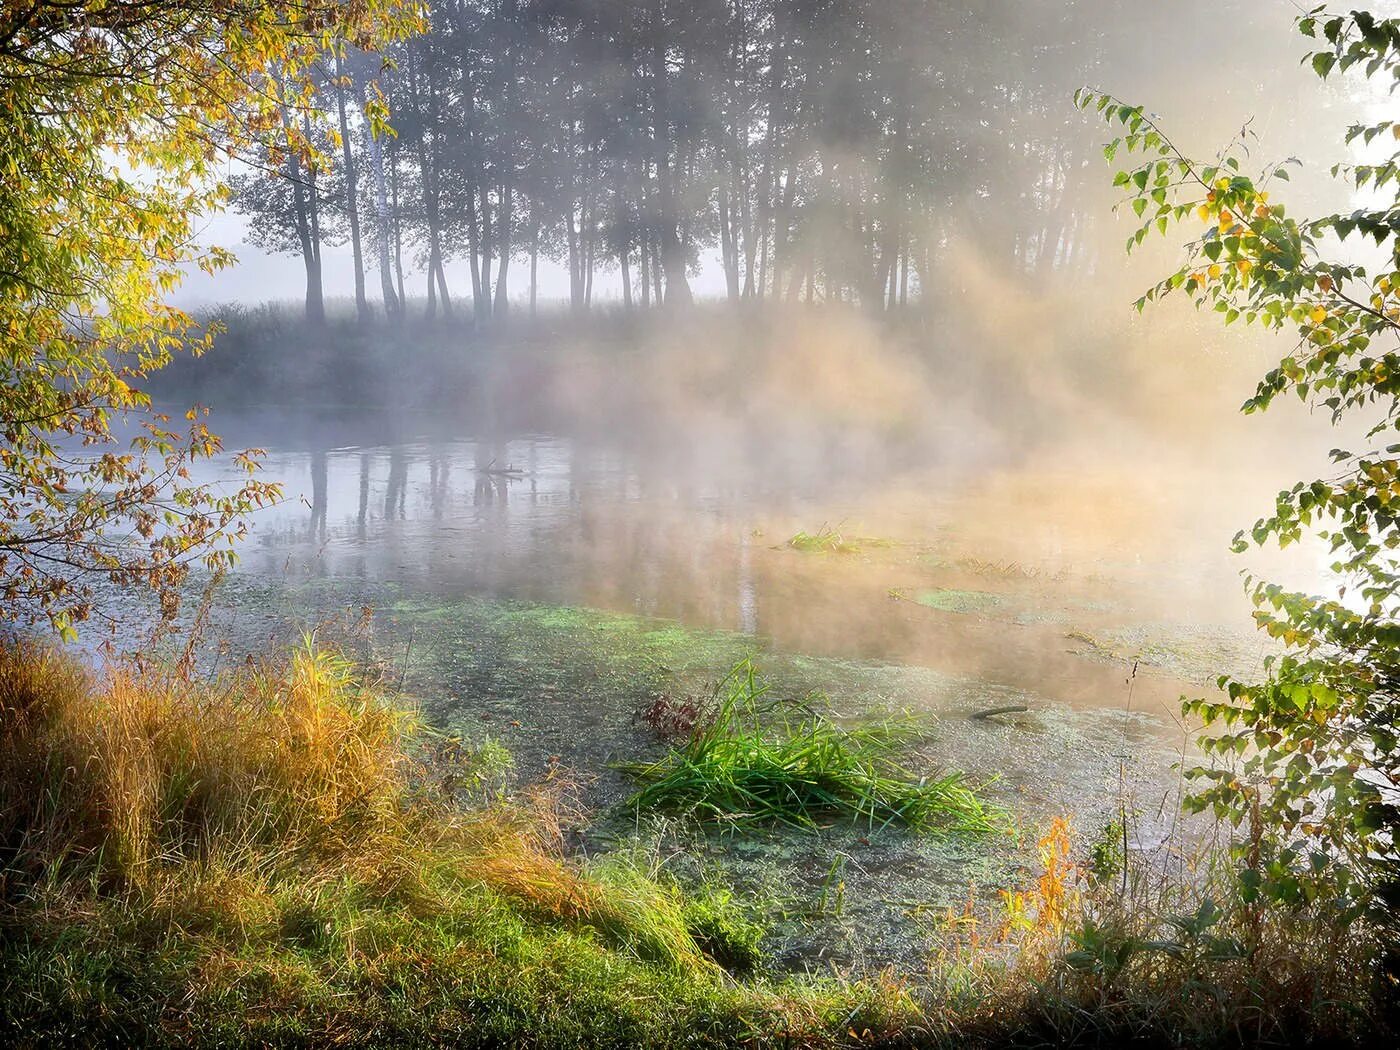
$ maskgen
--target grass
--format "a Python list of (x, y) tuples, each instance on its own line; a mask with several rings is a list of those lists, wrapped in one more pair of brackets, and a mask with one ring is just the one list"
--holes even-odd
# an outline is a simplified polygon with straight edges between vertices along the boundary
[(1166, 853), (1121, 857), (1102, 867), (1104, 838), (1117, 838), (1122, 828), (1111, 828), (1086, 850), (1077, 843), (1067, 821), (1058, 820), (1039, 838), (1040, 874), (1033, 886), (1003, 893), (1003, 907), (987, 917), (968, 912), (946, 918), (955, 931), (931, 967), (946, 1013), (933, 1027), (941, 1044), (1185, 1047), (1391, 1046), (1395, 1038), (1397, 980), (1385, 972), (1383, 932), (1352, 920), (1325, 899), (1290, 906), (1251, 900), (1241, 894), (1238, 872), (1217, 845), (1176, 840)]
[(722, 685), (712, 716), (697, 721), (685, 741), (657, 762), (622, 767), (644, 784), (629, 801), (635, 808), (691, 812), (702, 819), (735, 827), (775, 823), (811, 829), (841, 816), (879, 827), (897, 823), (918, 832), (942, 831), (988, 833), (1005, 826), (1003, 813), (986, 803), (956, 772), (915, 780), (896, 762), (899, 749), (926, 734), (917, 722), (888, 720), (845, 728), (806, 705), (766, 700), (767, 688), (759, 679), (750, 661), (737, 665)]
[(800, 530), (787, 541), (787, 547), (807, 553), (830, 553), (847, 554), (856, 553), (861, 549), (858, 543), (846, 540), (840, 531), (824, 524), (815, 534)]
[(846, 554), (854, 554), (871, 547), (892, 547), (893, 541), (877, 537), (846, 537), (838, 527), (823, 525), (814, 534), (801, 530), (791, 537), (786, 544), (789, 548), (807, 553)]
[[(0, 645), (0, 1044), (21, 1046), (728, 1047), (1332, 1046), (1394, 1045), (1386, 1014), (1398, 985), (1378, 964), (1384, 944), (1374, 927), (1341, 920), (1325, 899), (1290, 907), (1244, 902), (1232, 869), (1202, 860), (1180, 872), (1159, 860), (1116, 859), (1102, 871), (1078, 862), (1067, 825), (1040, 840), (1041, 876), (986, 914), (949, 915), (942, 948), (916, 987), (889, 976), (867, 981), (764, 978), (763, 926), (723, 882), (682, 888), (655, 863), (620, 852), (587, 862), (563, 855), (558, 792), (549, 784), (508, 800), (474, 780), (471, 789), (490, 800), (464, 809), (459, 785), (478, 761), (487, 780), (504, 761), (495, 747), (454, 749), (446, 781), (437, 764), (442, 749), (403, 706), (357, 681), (344, 660), (309, 648), (210, 682), (192, 682), (158, 669), (93, 672), (46, 648)], [(720, 704), (713, 738), (784, 755), (816, 735), (821, 755), (856, 752), (864, 771), (883, 766), (887, 736), (852, 737), (821, 719), (770, 704), (747, 673)], [(924, 814), (918, 785), (898, 780), (837, 806), (860, 817)], [(764, 743), (752, 719), (774, 714), (792, 732)], [(829, 804), (818, 794), (804, 811), (814, 821)], [(842, 878), (833, 864), (835, 912), (841, 912)]]
[(415, 716), (356, 682), (343, 660), (308, 650), (214, 683), (191, 683), (159, 671), (118, 671), (101, 680), (61, 654), (25, 646), (0, 651), (0, 1040), (8, 1044), (285, 1045), (635, 1046), (768, 1044), (825, 1046), (844, 1041), (848, 1015), (882, 1032), (907, 1024), (911, 1015), (903, 993), (870, 985), (734, 983), (715, 957), (752, 954), (753, 937), (721, 903), (685, 899), (675, 886), (617, 860), (587, 863), (565, 860), (549, 792), (467, 811), (456, 805), (425, 757)]
[(919, 593), (915, 599), (916, 604), (938, 611), (960, 613), (971, 613), (984, 612), (998, 607), (1003, 599), (998, 595), (987, 592), (966, 590), (938, 589)]

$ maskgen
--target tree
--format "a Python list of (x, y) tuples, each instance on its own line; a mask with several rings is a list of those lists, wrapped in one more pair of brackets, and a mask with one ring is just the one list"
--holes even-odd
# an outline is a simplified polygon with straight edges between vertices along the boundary
[[(1222, 761), (1189, 772), (1200, 785), (1189, 805), (1253, 829), (1242, 845), (1244, 899), (1335, 902), (1351, 915), (1367, 911), (1393, 922), (1400, 798), (1400, 446), (1400, 187), (1400, 151), (1366, 165), (1338, 164), (1332, 172), (1383, 202), (1348, 213), (1294, 218), (1280, 199), (1289, 181), (1288, 163), (1249, 167), (1254, 137), (1247, 132), (1206, 164), (1181, 154), (1154, 117), (1107, 94), (1085, 89), (1076, 100), (1126, 132), (1108, 144), (1105, 156), (1127, 155), (1140, 162), (1117, 173), (1114, 181), (1141, 223), (1128, 242), (1129, 251), (1153, 234), (1196, 223), (1184, 264), (1137, 301), (1138, 309), (1172, 294), (1185, 294), (1230, 324), (1240, 321), (1296, 335), (1296, 345), (1261, 381), (1243, 411), (1258, 413), (1289, 393), (1330, 414), (1334, 423), (1379, 415), (1362, 451), (1333, 450), (1336, 473), (1281, 491), (1273, 511), (1235, 539), (1236, 551), (1273, 542), (1285, 548), (1312, 532), (1330, 547), (1337, 587), (1331, 597), (1292, 592), (1268, 581), (1248, 579), (1258, 626), (1285, 646), (1263, 681), (1219, 680), (1226, 696), (1184, 704), (1211, 729), (1200, 745)], [(1304, 59), (1320, 77), (1354, 69), (1392, 90), (1400, 81), (1400, 21), (1360, 13), (1330, 17), (1321, 7), (1297, 20), (1302, 34), (1325, 45)], [(1370, 146), (1400, 139), (1400, 121), (1351, 126), (1345, 141)]]
[[(304, 139), (307, 147), (289, 149), (277, 144), (261, 145), (254, 160), (255, 167), (230, 179), (234, 205), (249, 218), (248, 232), (252, 242), (269, 252), (299, 255), (305, 271), (305, 319), (314, 326), (323, 326), (326, 320), (323, 284), (323, 248), (343, 242), (337, 215), (327, 208), (328, 200), (337, 193), (329, 184), (332, 180), (344, 183), (347, 168), (337, 172), (322, 161), (334, 145), (327, 134), (315, 135), (308, 116), (301, 127), (294, 126), (289, 110), (284, 104), (280, 113), (285, 134)], [(363, 302), (363, 277), (358, 273), (357, 303)]]
[[(284, 151), (311, 155), (301, 122), (316, 60), (348, 39), (365, 48), (408, 32), (417, 24), (414, 10), (402, 0), (299, 0), (295, 3), (115, 0), (31, 0), (0, 12), (0, 360), (0, 613), (17, 620), (46, 620), (66, 636), (93, 611), (93, 587), (98, 579), (155, 589), (167, 613), (174, 608), (179, 585), (198, 559), (215, 569), (228, 563), (246, 511), (276, 495), (276, 487), (254, 479), (255, 456), (235, 457), (250, 476), (234, 491), (203, 487), (190, 480), (189, 461), (217, 454), (221, 445), (195, 410), (181, 433), (153, 413), (138, 383), (182, 347), (198, 353), (212, 338), (164, 301), (189, 266), (213, 271), (231, 261), (227, 251), (197, 247), (199, 218), (228, 199), (217, 175), (224, 158), (244, 156), (255, 141), (279, 142)], [(144, 431), (127, 445), (117, 442), (117, 423), (129, 414), (138, 416)]]

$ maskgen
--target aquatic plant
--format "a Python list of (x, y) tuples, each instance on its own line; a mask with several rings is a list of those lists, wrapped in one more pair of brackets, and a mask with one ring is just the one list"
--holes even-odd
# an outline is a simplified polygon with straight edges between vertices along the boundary
[(702, 697), (688, 696), (674, 697), (666, 693), (656, 693), (634, 713), (634, 722), (646, 728), (658, 738), (667, 741), (685, 738), (693, 734), (701, 723), (714, 717), (713, 707)]
[(824, 524), (813, 534), (801, 529), (787, 541), (787, 546), (793, 549), (809, 553), (832, 553), (847, 554), (859, 552), (860, 547), (857, 543), (847, 540), (838, 529)]
[(768, 690), (750, 661), (742, 661), (721, 684), (713, 719), (698, 723), (686, 740), (656, 763), (625, 763), (619, 767), (644, 784), (628, 801), (633, 808), (689, 811), (702, 819), (735, 827), (777, 823), (809, 829), (843, 816), (875, 826), (900, 824), (919, 832), (948, 831), (986, 833), (1005, 827), (1004, 816), (957, 772), (915, 779), (898, 764), (898, 751), (928, 735), (928, 726), (913, 719), (888, 719), (845, 727), (813, 709), (810, 703), (767, 699)]
[(942, 612), (969, 613), (985, 612), (999, 607), (1003, 600), (1001, 596), (989, 592), (951, 589), (938, 589), (919, 593), (914, 600), (919, 605)]

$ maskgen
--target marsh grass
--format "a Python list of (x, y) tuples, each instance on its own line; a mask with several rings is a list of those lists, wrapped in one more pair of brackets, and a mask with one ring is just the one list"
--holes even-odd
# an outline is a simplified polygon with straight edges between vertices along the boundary
[(625, 763), (619, 767), (643, 784), (628, 803), (639, 810), (686, 811), (704, 820), (736, 828), (777, 823), (811, 830), (842, 817), (875, 828), (898, 823), (916, 832), (990, 833), (1008, 826), (1003, 813), (989, 803), (957, 772), (915, 779), (898, 762), (901, 750), (928, 737), (928, 727), (912, 719), (888, 719), (844, 728), (806, 703), (770, 699), (751, 662), (738, 664), (718, 689), (712, 716), (697, 720), (687, 738), (656, 763)]
[(918, 605), (941, 612), (962, 613), (984, 613), (998, 608), (1003, 604), (1004, 598), (997, 594), (982, 591), (962, 590), (944, 588), (921, 592), (913, 599)]
[(829, 553), (846, 554), (857, 553), (860, 549), (860, 544), (846, 539), (838, 529), (824, 525), (813, 534), (801, 529), (787, 541), (787, 546), (796, 550), (809, 553)]
[(932, 995), (945, 1006), (941, 1016), (930, 1017), (934, 1042), (945, 1045), (1030, 1045), (1222, 1047), (1381, 1046), (1393, 1043), (1395, 982), (1377, 966), (1383, 942), (1377, 929), (1349, 921), (1325, 899), (1290, 906), (1252, 901), (1241, 890), (1238, 872), (1217, 843), (1177, 841), (1164, 851), (1127, 856), (1102, 869), (1103, 840), (1117, 837), (1120, 829), (1108, 828), (1098, 842), (1079, 843), (1067, 819), (1055, 820), (1038, 841), (1039, 875), (1031, 885), (1003, 892), (1000, 907), (979, 916), (972, 906), (944, 917), (948, 935), (930, 967)]

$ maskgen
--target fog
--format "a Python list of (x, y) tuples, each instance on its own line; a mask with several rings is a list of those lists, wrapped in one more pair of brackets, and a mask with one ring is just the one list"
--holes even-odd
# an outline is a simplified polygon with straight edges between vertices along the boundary
[[(610, 6), (434, 0), (431, 31), (382, 57), (350, 55), (344, 79), (328, 76), (319, 105), (350, 132), (305, 171), (289, 156), (235, 172), (235, 206), (205, 231), (241, 255), (233, 270), (187, 281), (180, 301), (229, 324), (212, 353), (156, 382), (161, 401), (210, 403), (228, 446), (267, 448), (266, 474), (287, 484), (285, 503), (258, 516), (242, 567), (246, 576), (279, 582), (276, 601), (229, 613), (244, 641), (326, 611), (303, 592), (311, 580), (343, 604), (483, 600), (661, 618), (692, 630), (733, 632), (780, 654), (927, 669), (1052, 704), (1112, 710), (1139, 669), (1138, 697), (1173, 732), (1177, 698), (1226, 672), (1258, 670), (1269, 646), (1252, 633), (1240, 573), (1250, 570), (1313, 590), (1327, 583), (1326, 555), (1317, 549), (1228, 555), (1230, 538), (1269, 509), (1275, 491), (1325, 469), (1330, 423), (1298, 403), (1245, 419), (1238, 408), (1285, 345), (1170, 299), (1139, 316), (1129, 304), (1180, 258), (1176, 232), (1125, 257), (1129, 218), (1114, 214), (1103, 124), (1069, 100), (1083, 83), (1147, 105), (1183, 152), (1208, 156), (1243, 132), (1252, 158), (1304, 160), (1286, 191), (1292, 212), (1347, 207), (1349, 190), (1326, 176), (1347, 125), (1384, 102), (1314, 78), (1284, 2), (888, 4), (840, 0)], [(398, 136), (368, 136), (357, 106), (382, 91)]]
[[(914, 775), (965, 769), (1028, 830), (1065, 814), (1092, 833), (1131, 813), (1135, 847), (1170, 841), (1193, 736), (1179, 701), (1213, 691), (1218, 675), (1258, 676), (1275, 648), (1253, 628), (1242, 573), (1317, 591), (1330, 587), (1327, 553), (1314, 544), (1231, 555), (1230, 539), (1270, 511), (1278, 490), (1327, 472), (1327, 450), (1357, 435), (1295, 400), (1249, 418), (1239, 408), (1290, 344), (1170, 298), (1138, 314), (1132, 302), (1179, 263), (1187, 226), (1125, 255), (1132, 214), (1115, 214), (1104, 123), (1070, 102), (1084, 83), (1145, 105), (1184, 153), (1208, 157), (1243, 133), (1251, 161), (1302, 160), (1279, 195), (1293, 214), (1349, 208), (1351, 191), (1327, 175), (1348, 126), (1387, 102), (1313, 77), (1291, 25), (1296, 5), (1270, 0), (937, 3), (932, 0), (648, 0), (639, 4), (431, 0), (429, 33), (324, 73), (303, 129), (322, 151), (314, 161), (271, 144), (232, 173), (233, 203), (204, 233), (240, 254), (234, 269), (186, 281), (177, 301), (226, 328), (204, 358), (179, 360), (150, 384), (162, 409), (206, 404), (227, 449), (262, 448), (262, 477), (284, 484), (283, 501), (254, 514), (237, 569), (187, 601), (180, 631), (196, 622), (216, 641), (210, 662), (253, 660), (308, 632), (349, 648), (442, 731), (505, 745), (519, 783), (561, 773), (580, 782), (579, 850), (632, 788), (612, 763), (661, 752), (637, 713), (662, 700), (706, 696), (741, 658), (753, 656), (776, 690), (848, 719), (907, 712), (937, 728), (909, 759)], [(789, 845), (695, 843), (676, 824), (656, 841), (824, 895), (834, 848), (866, 865), (850, 875), (860, 931), (847, 945), (803, 944), (794, 956), (869, 968), (924, 963), (901, 900), (962, 908), (969, 884), (1014, 886), (1028, 846), (841, 835)], [(382, 93), (396, 135), (371, 136), (364, 107)], [(197, 463), (198, 482), (238, 483), (228, 458)]]

